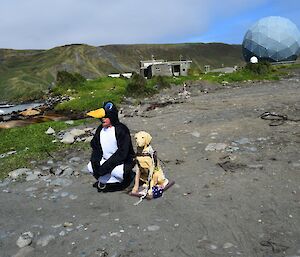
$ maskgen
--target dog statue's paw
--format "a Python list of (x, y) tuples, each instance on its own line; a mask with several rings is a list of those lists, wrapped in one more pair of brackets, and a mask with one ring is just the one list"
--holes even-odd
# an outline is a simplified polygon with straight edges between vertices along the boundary
[(133, 187), (131, 192), (134, 193), (138, 193), (138, 188), (134, 187)]
[(152, 192), (153, 194), (152, 189), (149, 189), (147, 193), (149, 196), (152, 196)]

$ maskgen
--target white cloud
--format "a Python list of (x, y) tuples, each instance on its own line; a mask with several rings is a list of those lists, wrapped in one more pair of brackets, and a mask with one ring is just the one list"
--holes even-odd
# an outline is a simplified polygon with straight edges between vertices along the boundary
[(223, 1), (213, 0), (209, 1), (203, 0), (154, 0), (150, 1), (130, 0), (44, 0), (1, 0), (0, 7), (0, 48), (15, 48), (20, 49), (35, 48), (48, 48), (71, 43), (85, 43), (93, 45), (132, 43), (160, 43), (185, 42), (187, 38), (198, 38), (210, 29), (211, 24), (222, 21), (222, 19), (228, 19), (244, 10), (258, 6), (268, 0), (229, 0)]

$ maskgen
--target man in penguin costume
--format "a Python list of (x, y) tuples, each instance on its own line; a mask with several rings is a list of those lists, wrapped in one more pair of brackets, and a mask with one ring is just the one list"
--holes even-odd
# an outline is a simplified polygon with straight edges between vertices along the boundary
[(133, 178), (134, 156), (135, 155), (129, 130), (127, 126), (119, 121), (117, 109), (113, 102), (109, 101), (104, 103), (102, 108), (87, 113), (87, 115), (101, 120), (101, 124), (97, 129), (95, 134), (91, 142), (92, 152), (90, 161), (88, 167), (89, 172), (93, 174), (97, 181), (93, 186), (97, 188), (99, 192), (109, 192), (122, 190), (129, 186)]

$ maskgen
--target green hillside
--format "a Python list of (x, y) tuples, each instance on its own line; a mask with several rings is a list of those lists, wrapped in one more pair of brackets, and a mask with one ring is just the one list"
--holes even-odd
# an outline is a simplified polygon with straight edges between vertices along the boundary
[(203, 70), (203, 66), (208, 64), (213, 67), (230, 66), (237, 65), (242, 63), (241, 50), (241, 45), (229, 45), (218, 43), (210, 43), (208, 44), (196, 43), (190, 44), (175, 44), (153, 45), (110, 45), (97, 47), (86, 45), (70, 45), (58, 47), (47, 50), (22, 50), (0, 49), (0, 102), (8, 101), (15, 102), (27, 101), (40, 98), (45, 94), (45, 90), (53, 86), (56, 78), (57, 71), (64, 70), (70, 72), (77, 72), (88, 78), (95, 78), (108, 75), (109, 73), (139, 71), (139, 60), (151, 59), (152, 54), (157, 59), (174, 60), (185, 59), (189, 59), (193, 61), (193, 67), (199, 68)]

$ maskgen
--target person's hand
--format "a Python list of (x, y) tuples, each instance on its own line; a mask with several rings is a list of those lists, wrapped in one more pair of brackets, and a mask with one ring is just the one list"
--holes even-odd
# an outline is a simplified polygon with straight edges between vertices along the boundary
[(101, 166), (99, 161), (93, 161), (95, 162), (91, 162), (92, 167), (93, 171), (93, 176), (97, 179), (101, 176), (100, 171), (101, 173)]

